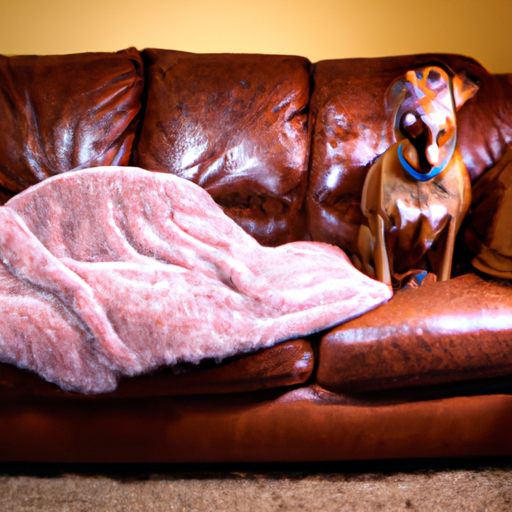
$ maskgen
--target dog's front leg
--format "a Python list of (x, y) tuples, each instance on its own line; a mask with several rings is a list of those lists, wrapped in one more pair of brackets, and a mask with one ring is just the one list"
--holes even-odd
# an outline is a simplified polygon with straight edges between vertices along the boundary
[(387, 285), (391, 288), (391, 274), (389, 261), (385, 238), (385, 222), (381, 215), (375, 214), (369, 214), (368, 219), (370, 230), (372, 233), (374, 240), (374, 250), (373, 257), (374, 261), (376, 278)]
[(448, 231), (445, 239), (443, 251), (443, 257), (439, 268), (437, 274), (437, 281), (445, 281), (450, 279), (451, 275), (451, 271), (452, 263), (455, 241), (457, 230), (457, 223), (456, 219), (452, 216), (450, 216), (450, 219), (446, 228)]

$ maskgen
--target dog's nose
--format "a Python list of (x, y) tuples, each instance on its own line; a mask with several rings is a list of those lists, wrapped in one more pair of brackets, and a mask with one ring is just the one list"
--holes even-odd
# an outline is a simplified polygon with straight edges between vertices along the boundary
[(436, 166), (439, 162), (439, 155), (440, 153), (438, 145), (435, 143), (432, 144), (427, 147), (426, 152), (426, 156), (428, 161), (432, 166)]
[(409, 127), (413, 125), (417, 122), (417, 118), (414, 114), (410, 113), (407, 113), (404, 117), (403, 122), (405, 127)]

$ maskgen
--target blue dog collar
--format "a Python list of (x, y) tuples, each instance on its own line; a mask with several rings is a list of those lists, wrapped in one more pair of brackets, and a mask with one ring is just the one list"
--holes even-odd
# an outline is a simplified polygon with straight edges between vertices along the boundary
[(403, 155), (403, 149), (402, 147), (405, 141), (404, 141), (399, 144), (398, 149), (398, 157), (401, 164), (405, 171), (413, 178), (418, 181), (426, 182), (430, 180), (438, 175), (445, 169), (452, 157), (454, 152), (455, 144), (450, 148), (447, 156), (440, 166), (433, 167), (429, 173), (425, 174), (419, 172), (413, 168)]

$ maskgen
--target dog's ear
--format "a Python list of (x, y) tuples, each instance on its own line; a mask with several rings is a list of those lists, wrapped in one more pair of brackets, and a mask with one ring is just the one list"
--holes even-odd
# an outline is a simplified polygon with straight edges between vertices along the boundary
[(474, 96), (479, 90), (479, 85), (473, 80), (467, 76), (465, 72), (454, 75), (452, 79), (454, 100), (455, 106), (457, 110), (468, 100)]
[(386, 127), (388, 134), (394, 142), (401, 140), (405, 137), (404, 136), (400, 129), (400, 121), (404, 112), (404, 101), (407, 96), (407, 89), (405, 83), (405, 77), (401, 76), (393, 81), (386, 91), (385, 100), (385, 109), (387, 122)]
[(386, 111), (389, 116), (393, 115), (398, 109), (403, 102), (406, 96), (407, 90), (405, 84), (405, 76), (401, 76), (394, 80), (388, 88), (385, 94), (385, 107)]

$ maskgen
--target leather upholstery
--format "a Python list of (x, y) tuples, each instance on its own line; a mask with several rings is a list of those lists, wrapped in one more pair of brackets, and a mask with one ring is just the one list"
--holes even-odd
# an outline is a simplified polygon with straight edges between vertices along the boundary
[(307, 107), (309, 100), (309, 63), (305, 58), (286, 56), (250, 55), (203, 55), (161, 50), (145, 50), (144, 55), (147, 64), (148, 98), (140, 139), (135, 152), (135, 164), (146, 169), (172, 173), (191, 180), (205, 188), (223, 208), (225, 212), (264, 245), (275, 245), (306, 238), (306, 226), (303, 209), (307, 182), (307, 167), (309, 151), (309, 139), (307, 127)]
[[(108, 398), (128, 398), (132, 397), (228, 393), (253, 391), (283, 386), (291, 386), (304, 383), (312, 374), (314, 362), (314, 354), (310, 343), (305, 340), (295, 340), (281, 343), (255, 353), (234, 357), (217, 364), (210, 359), (198, 365), (182, 365), (172, 369), (163, 369), (154, 373), (138, 377), (121, 379), (115, 391), (100, 396)], [(0, 364), (0, 396), (40, 396), (73, 398), (78, 400), (95, 398), (94, 395), (82, 395), (63, 391), (56, 385), (45, 381), (34, 373), (11, 366)]]
[(360, 207), (360, 200), (366, 173), (376, 157), (384, 152), (395, 140), (391, 105), (386, 106), (390, 84), (409, 69), (430, 62), (442, 62), (458, 73), (464, 72), (480, 84), (480, 90), (458, 113), (458, 143), (472, 180), (476, 180), (488, 168), (500, 159), (512, 137), (512, 87), (509, 75), (493, 76), (472, 59), (454, 55), (427, 54), (373, 59), (353, 59), (322, 61), (314, 65), (313, 75), (314, 85), (310, 108), (313, 128), (308, 196), (308, 223), (312, 239), (332, 243), (352, 253), (358, 253), (357, 240), (360, 224), (366, 222)]
[(0, 133), (4, 134), (0, 139), (0, 205), (10, 196), (48, 177), (61, 173), (93, 166), (108, 165), (128, 165), (140, 109), (143, 86), (143, 72), (140, 54), (133, 48), (115, 53), (96, 53), (54, 56), (32, 56), (0, 57)]
[(351, 402), (350, 397), (332, 395), (317, 388), (303, 388), (283, 394), (276, 395), (250, 393), (218, 396), (170, 397), (135, 399), (73, 401), (58, 399), (32, 399), (0, 400), (0, 461), (82, 462), (244, 462), (309, 461), (437, 457), (499, 456), (512, 455), (512, 397), (507, 395), (460, 397), (421, 401), (379, 404)]
[(478, 270), (499, 278), (512, 279), (512, 238), (510, 234), (510, 220), (512, 216), (512, 148), (509, 148), (498, 163), (478, 180), (473, 189), (473, 204), (472, 213), (466, 231), (466, 240), (475, 255), (472, 263)]
[(411, 386), (423, 386), (458, 381), (475, 380), (512, 374), (512, 285), (507, 281), (484, 279), (474, 274), (467, 274), (454, 279), (399, 292), (386, 304), (329, 332), (320, 343), (317, 377), (319, 384), (328, 389), (339, 392), (369, 391)]
[[(356, 252), (357, 231), (361, 221), (360, 196), (367, 168), (395, 139), (385, 101), (392, 81), (410, 67), (439, 59), (458, 72), (464, 71), (480, 82), (480, 92), (458, 113), (459, 144), (473, 181), (499, 161), (512, 139), (512, 75), (492, 75), (472, 59), (450, 55), (419, 55), (387, 58), (322, 61), (313, 66), (302, 57), (247, 55), (200, 55), (153, 48), (140, 53), (133, 49), (116, 53), (39, 57), (0, 57), (0, 133), (10, 136), (0, 136), (0, 204), (29, 186), (52, 175), (89, 166), (132, 163), (156, 171), (176, 173), (205, 187), (230, 216), (263, 244), (276, 245), (293, 240), (313, 238)], [(79, 462), (170, 462), (291, 461), (483, 455), (512, 455), (512, 398), (506, 394), (467, 396), (435, 395), (435, 383), (508, 374), (510, 370), (508, 331), (468, 326), (450, 335), (437, 325), (424, 336), (414, 333), (431, 298), (428, 289), (405, 292), (390, 304), (327, 335), (321, 343), (318, 379), (331, 392), (315, 384), (314, 342), (298, 340), (216, 366), (211, 361), (177, 375), (168, 371), (123, 382), (112, 396), (76, 398), (26, 372), (0, 364), (0, 460)], [(451, 310), (468, 323), (484, 301), (501, 303), (508, 318), (509, 286), (471, 276), (439, 286), (439, 304), (431, 310), (432, 323)], [(369, 351), (360, 344), (343, 342), (340, 333), (372, 328), (382, 338), (389, 330), (389, 314), (410, 326), (410, 333), (392, 334), (391, 342), (371, 341)], [(413, 385), (427, 385), (425, 394), (405, 395), (395, 388), (385, 400), (360, 391)]]

